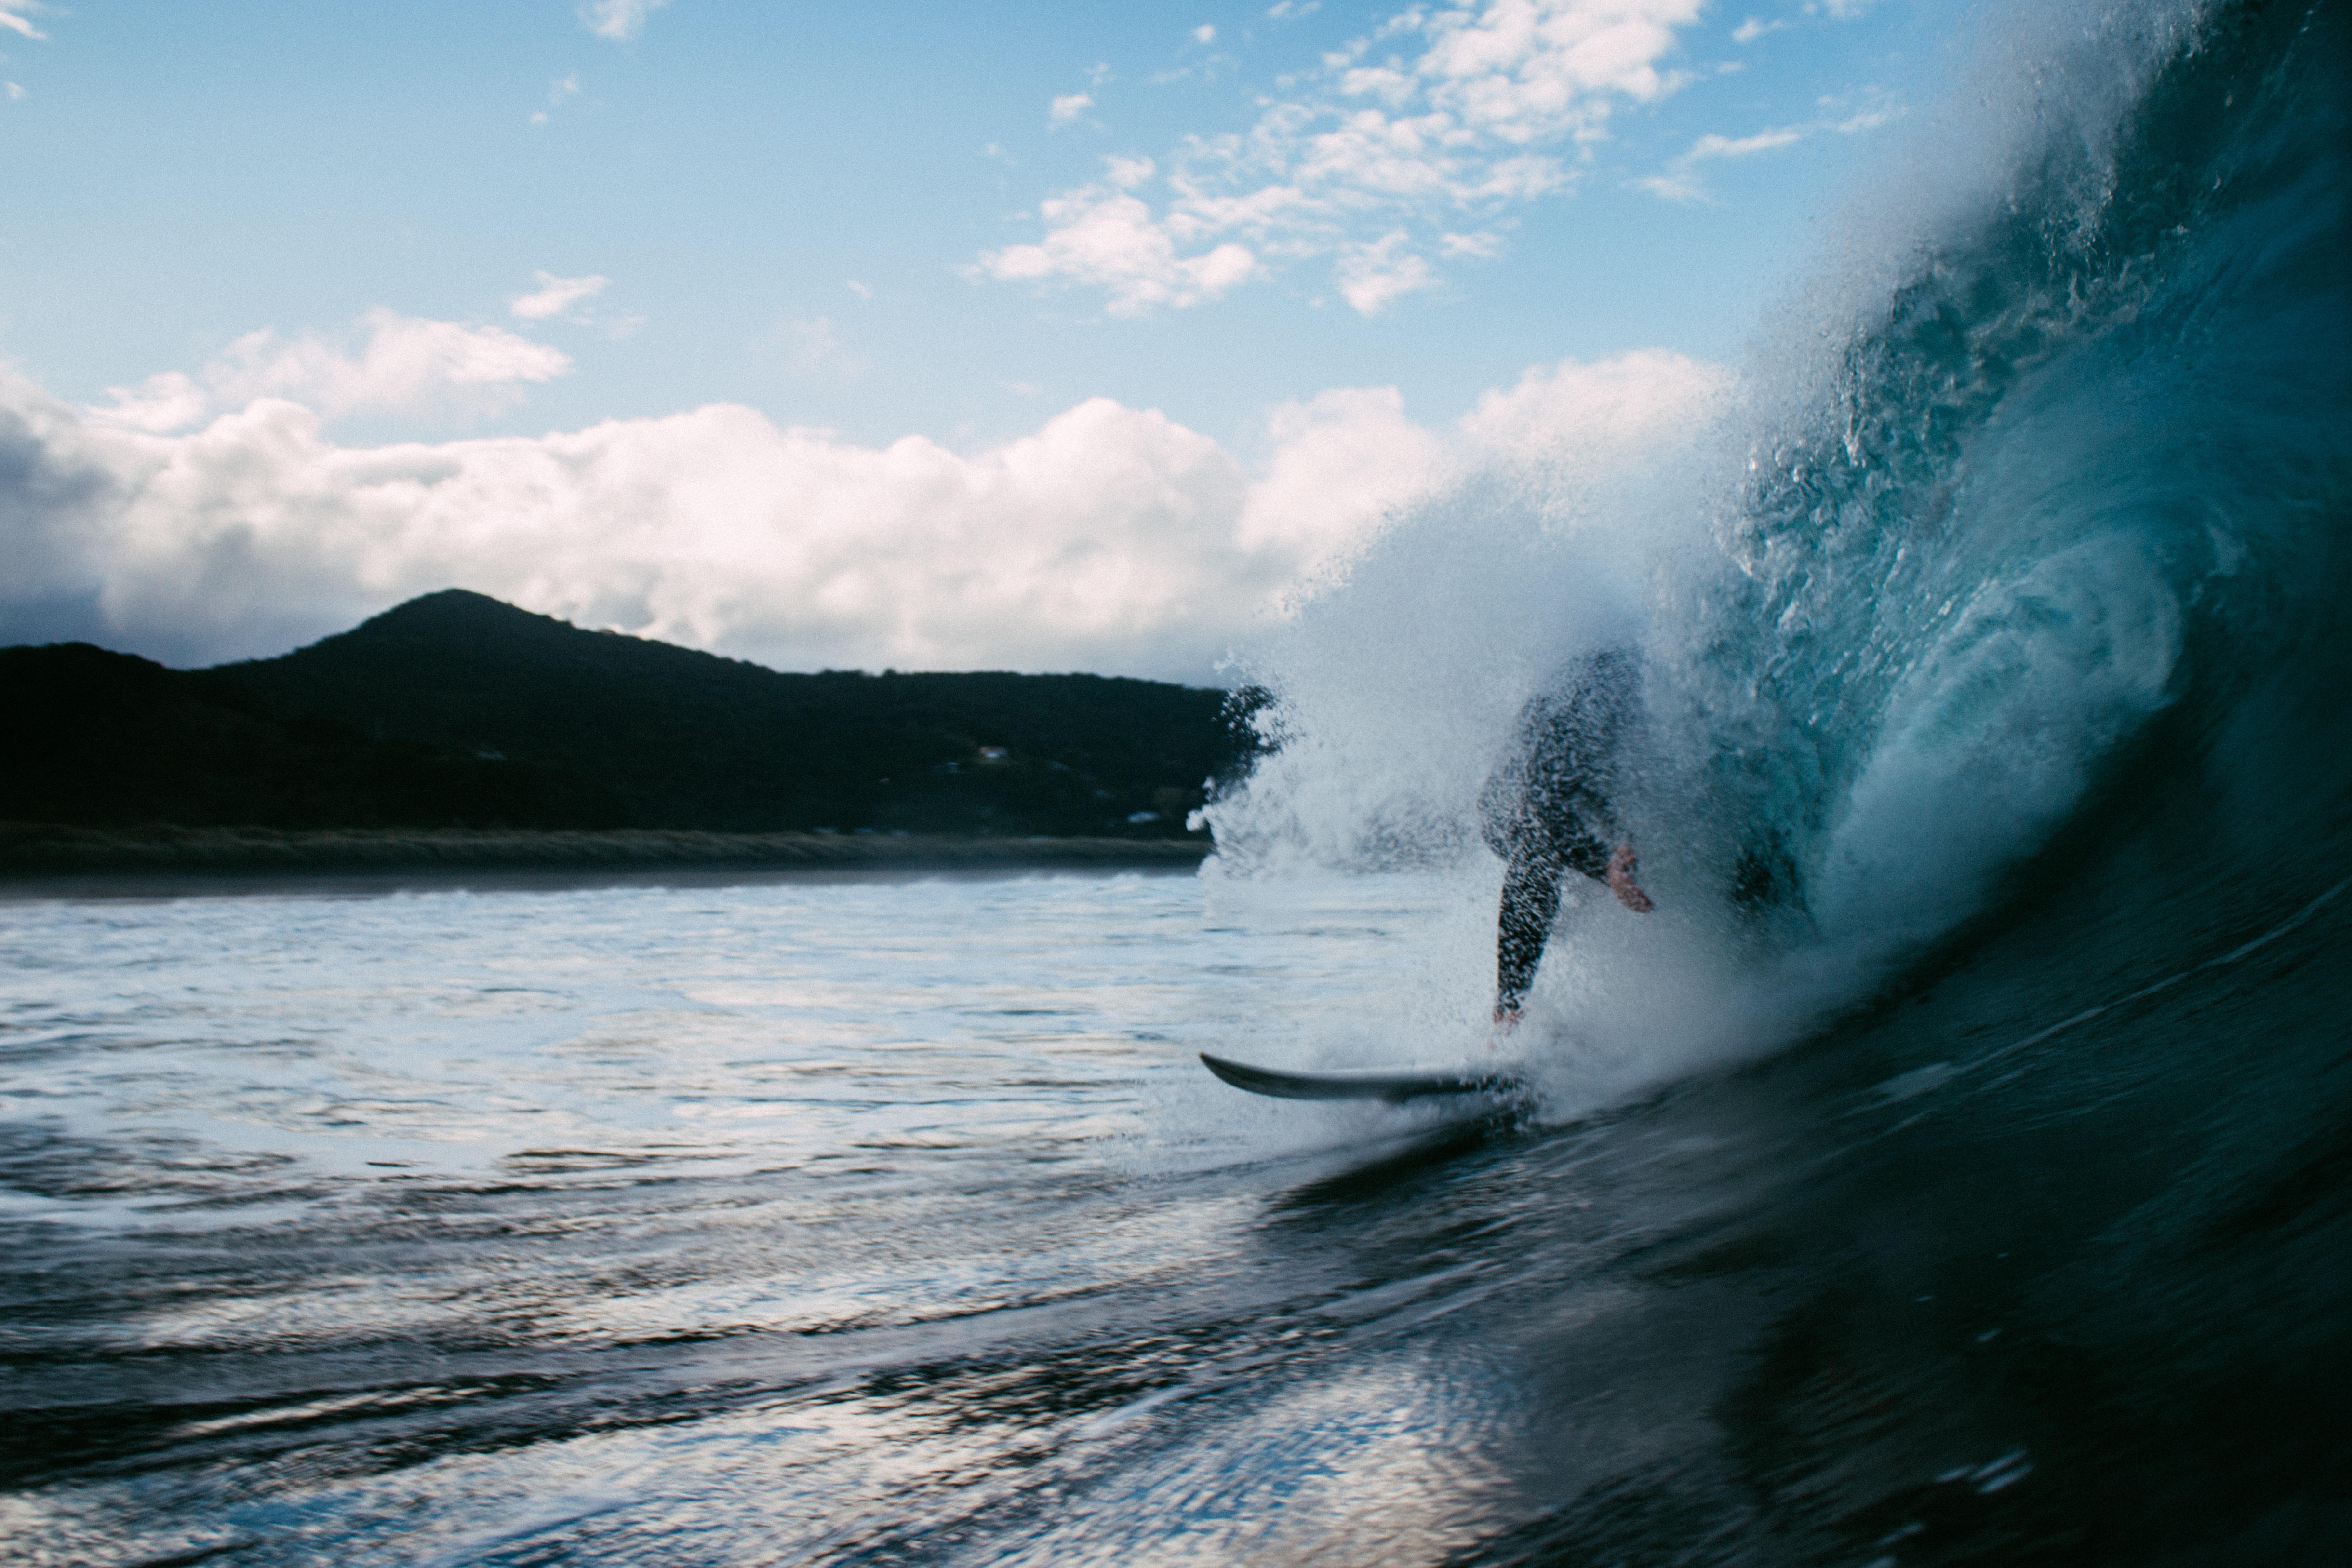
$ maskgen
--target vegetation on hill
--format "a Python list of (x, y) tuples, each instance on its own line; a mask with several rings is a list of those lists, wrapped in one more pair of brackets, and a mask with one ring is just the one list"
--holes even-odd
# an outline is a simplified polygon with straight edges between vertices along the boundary
[(85, 825), (164, 822), (194, 826), (626, 827), (740, 832), (809, 830), (1179, 837), (1206, 783), (1246, 766), (1252, 741), (1226, 692), (1082, 675), (786, 673), (644, 639), (585, 630), (457, 589), (415, 599), (344, 633), (280, 658), (184, 672), (80, 644), (0, 649), (0, 720), (18, 741), (21, 764), (0, 772), (0, 817)]

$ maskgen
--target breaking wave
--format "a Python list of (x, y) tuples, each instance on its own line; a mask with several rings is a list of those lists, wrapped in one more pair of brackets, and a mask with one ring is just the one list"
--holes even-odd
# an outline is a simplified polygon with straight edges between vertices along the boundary
[(1820, 277), (1776, 314), (1734, 388), (1642, 440), (1461, 477), (1392, 524), (1255, 664), (1273, 755), (1210, 809), (1228, 877), (1307, 865), (1451, 868), (1470, 903), (1492, 895), (1472, 804), (1522, 701), (1578, 650), (1634, 636), (1647, 647), (1650, 738), (1624, 802), (1662, 911), (1646, 924), (1590, 897), (1565, 918), (1539, 997), (1563, 1052), (1651, 1060), (1636, 1079), (1785, 1041), (2027, 908), (2091, 898), (2084, 861), (2141, 840), (2168, 868), (2140, 939), (2150, 960), (2200, 953), (2233, 887), (2290, 910), (2347, 872), (2345, 666), (2347, 367), (2346, 27), (2341, 6), (2179, 6), (2017, 12), (1990, 28), (1984, 63), (1915, 151), (1860, 198)]

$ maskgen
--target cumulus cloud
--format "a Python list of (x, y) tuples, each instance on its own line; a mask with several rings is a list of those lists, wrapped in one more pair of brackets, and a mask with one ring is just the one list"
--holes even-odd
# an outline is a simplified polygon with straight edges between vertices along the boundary
[(266, 328), (240, 337), (194, 377), (178, 372), (159, 374), (135, 385), (109, 388), (113, 403), (89, 412), (101, 423), (159, 433), (184, 427), (215, 412), (266, 398), (300, 403), (313, 416), (331, 419), (359, 414), (488, 416), (513, 407), (523, 396), (526, 384), (550, 381), (572, 369), (568, 355), (499, 328), (409, 317), (377, 309), (360, 319), (365, 340), (355, 350), (311, 332), (289, 339)]
[(1280, 405), (1267, 417), (1266, 434), (1273, 450), (1240, 518), (1238, 538), (1247, 549), (1278, 548), (1296, 562), (1295, 587), (1308, 587), (1376, 531), (1390, 510), (1427, 485), (1445, 457), (1446, 444), (1438, 435), (1409, 420), (1395, 387), (1331, 389), (1303, 402)]
[[(1257, 272), (1259, 261), (1248, 247), (1230, 241), (1192, 257), (1179, 256), (1177, 242), (1143, 201), (1108, 182), (1071, 191), (1040, 204), (1049, 231), (1042, 244), (1013, 246), (982, 257), (981, 266), (986, 274), (1001, 279), (1067, 279), (1098, 287), (1108, 295), (1107, 310), (1113, 315), (1139, 315), (1163, 305), (1183, 307), (1215, 299)], [(1133, 164), (1114, 160), (1114, 174), (1132, 175)]]
[(1411, 236), (1399, 228), (1369, 244), (1347, 247), (1341, 253), (1337, 272), (1342, 295), (1360, 314), (1375, 314), (1402, 295), (1433, 286), (1436, 281), (1435, 270), (1426, 258), (1411, 249)]
[(1597, 464), (1606, 455), (1639, 452), (1680, 433), (1719, 405), (1731, 384), (1722, 367), (1668, 351), (1642, 349), (1602, 362), (1567, 361), (1529, 369), (1514, 386), (1485, 392), (1457, 425), (1463, 444), (1484, 460), (1574, 467)]
[(667, 4), (669, 0), (587, 0), (579, 8), (579, 18), (593, 35), (616, 41), (629, 41), (640, 34), (650, 13)]
[[(1451, 430), (1417, 426), (1393, 388), (1338, 389), (1271, 411), (1255, 465), (1159, 413), (1092, 398), (1047, 419), (1030, 436), (971, 454), (916, 436), (870, 447), (728, 405), (549, 435), (349, 447), (323, 436), (320, 413), (283, 395), (260, 396), (190, 431), (79, 410), (17, 379), (0, 384), (0, 640), (78, 637), (189, 663), (281, 651), (424, 591), (461, 584), (557, 616), (788, 667), (1080, 668), (1204, 680), (1227, 651), (1265, 633), (1420, 493), (1467, 464), (1526, 461), (1675, 418), (1708, 395), (1717, 373), (1671, 354), (1541, 368), (1485, 399)], [(213, 389), (185, 377), (197, 406), (213, 407)]]
[(50, 500), (37, 512), (11, 506), (10, 597), (39, 605), (86, 597), (114, 641), (214, 658), (271, 650), (418, 592), (458, 583), (551, 614), (793, 667), (1136, 668), (1206, 675), (1210, 661), (1265, 608), (1292, 566), (1281, 550), (1241, 548), (1233, 531), (1250, 484), (1242, 464), (1213, 441), (1157, 415), (1097, 399), (1069, 409), (1022, 440), (969, 458), (918, 437), (867, 448), (725, 405), (559, 435), (352, 449), (322, 439), (316, 416), (290, 402), (265, 399), (188, 436), (159, 437), (81, 422), (16, 387), (11, 401), (41, 461), (9, 468), (11, 486), (29, 474)]
[[(1096, 184), (1040, 203), (1044, 239), (982, 254), (978, 269), (999, 279), (1073, 284), (1104, 290), (1118, 312), (1203, 303), (1276, 261), (1329, 258), (1349, 303), (1368, 315), (1436, 280), (1431, 251), (1444, 252), (1447, 230), (1573, 185), (1583, 145), (1601, 137), (1618, 107), (1658, 100), (1683, 81), (1664, 65), (1704, 0), (1479, 0), (1479, 4), (1407, 9), (1326, 58), (1293, 96), (1268, 102), (1247, 132), (1190, 139), (1163, 161), (1165, 190), (1156, 205), (1131, 193), (1116, 210), (1120, 242), (1105, 246), (1106, 187)], [(1171, 286), (1170, 279), (1220, 251), (1252, 258), (1220, 288)], [(1096, 234), (1063, 244), (1066, 230), (1092, 225)], [(1308, 7), (1276, 6), (1273, 17), (1303, 15)]]
[(1095, 102), (1090, 94), (1081, 92), (1054, 97), (1049, 104), (1049, 123), (1056, 128), (1079, 120)]
[(610, 279), (600, 275), (564, 279), (543, 271), (533, 272), (538, 289), (509, 300), (509, 313), (521, 320), (540, 320), (564, 315), (572, 307), (594, 297), (606, 287)]

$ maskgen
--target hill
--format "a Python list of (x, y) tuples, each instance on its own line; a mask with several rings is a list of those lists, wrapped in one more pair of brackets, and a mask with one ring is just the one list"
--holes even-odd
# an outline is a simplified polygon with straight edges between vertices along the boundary
[(1087, 675), (788, 673), (645, 639), (585, 629), (453, 589), (413, 600), (346, 632), (279, 658), (184, 672), (81, 644), (0, 649), (0, 716), (27, 763), (0, 777), (0, 817), (87, 825), (166, 822), (193, 826), (611, 827), (743, 832), (821, 829), (1015, 835), (1180, 836), (1205, 782), (1246, 765), (1251, 743), (1224, 691)]

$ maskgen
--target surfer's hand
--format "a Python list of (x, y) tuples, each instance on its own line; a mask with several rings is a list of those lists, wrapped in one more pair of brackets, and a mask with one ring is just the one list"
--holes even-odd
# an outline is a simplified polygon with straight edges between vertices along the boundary
[(1654, 909), (1654, 903), (1634, 881), (1633, 875), (1638, 857), (1629, 843), (1619, 847), (1612, 858), (1606, 875), (1608, 884), (1621, 903), (1636, 912), (1648, 913)]

